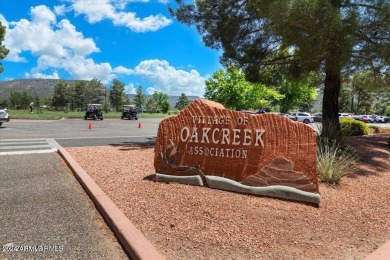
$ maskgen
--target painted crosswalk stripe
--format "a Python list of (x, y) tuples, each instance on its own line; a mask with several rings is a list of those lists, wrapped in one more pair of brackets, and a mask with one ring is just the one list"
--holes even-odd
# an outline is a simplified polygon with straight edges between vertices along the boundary
[(7, 140), (0, 140), (0, 155), (15, 155), (24, 154), (45, 153), (49, 153), (56, 152), (59, 145), (54, 139), (11, 139)]
[(52, 149), (48, 150), (38, 150), (24, 151), (20, 151), (4, 152), (0, 152), (0, 155), (17, 155), (30, 154), (51, 153), (56, 152)]

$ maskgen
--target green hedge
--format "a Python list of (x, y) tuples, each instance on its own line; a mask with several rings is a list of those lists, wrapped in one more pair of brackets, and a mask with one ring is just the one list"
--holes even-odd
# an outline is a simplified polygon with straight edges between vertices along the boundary
[(356, 120), (352, 118), (340, 118), (340, 123), (341, 131), (344, 136), (352, 136), (365, 135), (369, 134), (369, 127), (364, 122)]

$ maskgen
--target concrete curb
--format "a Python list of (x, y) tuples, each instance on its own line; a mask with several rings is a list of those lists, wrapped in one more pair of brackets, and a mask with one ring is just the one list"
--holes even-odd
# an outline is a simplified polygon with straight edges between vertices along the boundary
[(366, 260), (386, 260), (390, 259), (390, 240), (388, 241), (373, 252), (365, 258), (363, 259)]
[(73, 172), (77, 179), (96, 206), (99, 211), (118, 239), (128, 254), (130, 255), (131, 259), (150, 260), (156, 260), (165, 259), (165, 257), (159, 253), (156, 249), (128, 219), (114, 203), (94, 181), (77, 162), (63, 147), (57, 149), (59, 154), (62, 157)]

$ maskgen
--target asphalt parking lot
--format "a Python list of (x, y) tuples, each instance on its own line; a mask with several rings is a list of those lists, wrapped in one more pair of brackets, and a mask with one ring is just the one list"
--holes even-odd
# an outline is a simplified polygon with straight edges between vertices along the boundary
[(61, 258), (70, 259), (128, 259), (122, 248), (82, 188), (57, 153), (1, 155), (0, 190), (0, 224), (1, 228), (0, 237), (0, 259), (57, 259)]

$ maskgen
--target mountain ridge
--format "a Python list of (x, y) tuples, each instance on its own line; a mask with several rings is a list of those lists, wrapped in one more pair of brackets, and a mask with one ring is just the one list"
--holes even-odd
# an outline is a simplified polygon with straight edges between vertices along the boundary
[[(54, 88), (57, 83), (63, 79), (13, 79), (15, 80), (4, 81), (0, 81), (0, 103), (5, 100), (9, 100), (11, 95), (12, 91), (18, 92), (22, 92), (26, 91), (28, 95), (33, 97), (37, 95), (41, 98), (52, 97), (54, 93)], [(169, 102), (172, 109), (175, 106), (177, 101), (180, 96), (169, 95)], [(195, 96), (187, 96), (190, 102), (201, 97)], [(135, 94), (126, 94), (131, 100), (135, 100), (134, 99)], [(73, 83), (78, 80), (62, 80), (69, 83)], [(149, 97), (150, 95), (145, 94), (146, 97)]]
[[(12, 91), (18, 92), (22, 92), (26, 91), (28, 95), (33, 96), (33, 97), (37, 95), (41, 98), (52, 97), (54, 92), (54, 86), (62, 79), (13, 79), (15, 80), (4, 81), (0, 81), (0, 100), (9, 99)], [(63, 80), (69, 82), (73, 82), (76, 80)]]

